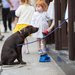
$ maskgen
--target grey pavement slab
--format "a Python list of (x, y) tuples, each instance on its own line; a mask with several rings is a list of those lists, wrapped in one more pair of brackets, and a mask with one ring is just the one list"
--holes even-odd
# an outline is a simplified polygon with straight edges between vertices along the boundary
[[(19, 64), (21, 65), (17, 65), (9, 66), (11, 65), (7, 66), (2, 66), (2, 67), (0, 65), (0, 69), (1, 73), (0, 71), (0, 75), (65, 75), (65, 74), (61, 68), (57, 65), (55, 61), (51, 58), (53, 60), (50, 62), (44, 63), (40, 63), (39, 60), (39, 56), (40, 56), (37, 52), (38, 48), (38, 44), (36, 42), (30, 45), (28, 45), (28, 46), (30, 53), (31, 54), (26, 54), (27, 50), (27, 46), (24, 45), (22, 49), (23, 60), (27, 62), (27, 65), (23, 65)], [(5, 35), (5, 37), (3, 41), (0, 41), (0, 53), (1, 55), (1, 50), (4, 42), (6, 38), (12, 34), (12, 32), (8, 32), (10, 33), (1, 33)], [(30, 41), (37, 40), (32, 38), (33, 37), (28, 37), (28, 41)], [(1, 68), (2, 68), (2, 70), (1, 72)]]
[[(62, 73), (62, 70), (58, 67), (56, 66), (58, 65), (53, 63), (55, 62), (45, 63), (38, 63), (40, 62), (36, 63), (31, 61), (29, 62), (28, 63), (28, 64), (24, 66), (19, 65), (15, 67), (16, 66), (8, 68), (2, 68), (4, 69), (2, 73), (0, 74), (3, 75), (65, 75), (63, 71)], [(29, 56), (28, 55), (28, 57), (29, 57)]]
[(2, 71), (1, 75), (65, 75), (65, 73), (61, 70), (60, 66), (59, 68), (58, 66), (52, 58), (52, 61), (48, 63), (39, 63), (38, 61), (39, 57), (38, 54), (34, 53), (29, 53), (31, 54), (24, 54), (23, 59), (23, 60), (27, 62), (27, 65), (21, 65), (9, 66), (5, 67), (5, 66), (2, 67), (3, 71)]
[(61, 68), (66, 74), (67, 75), (75, 75), (75, 61), (71, 61), (69, 58), (69, 50), (59, 50), (61, 51), (55, 50), (55, 45), (53, 44), (48, 46), (51, 48), (49, 54), (50, 52), (50, 54), (55, 61)]

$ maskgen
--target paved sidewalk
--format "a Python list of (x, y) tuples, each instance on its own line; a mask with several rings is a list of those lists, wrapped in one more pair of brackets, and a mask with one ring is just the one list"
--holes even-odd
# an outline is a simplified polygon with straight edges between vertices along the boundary
[[(52, 58), (52, 61), (51, 62), (45, 63), (41, 63), (37, 60), (39, 60), (39, 55), (37, 53), (37, 46), (38, 48), (37, 43), (33, 43), (32, 45), (29, 45), (30, 54), (26, 54), (26, 48), (25, 50), (26, 46), (23, 46), (23, 51), (22, 52), (23, 56), (23, 60), (27, 62), (27, 65), (20, 65), (6, 66), (2, 66), (2, 72), (0, 72), (1, 73), (0, 75), (65, 75), (65, 74), (61, 69)], [(4, 41), (0, 41), (0, 52), (2, 47), (2, 46), (6, 38), (12, 34), (11, 32), (9, 33), (3, 33), (5, 36)], [(33, 39), (31, 38), (28, 39), (31, 41), (33, 41)], [(0, 67), (0, 71), (1, 71), (1, 65)]]

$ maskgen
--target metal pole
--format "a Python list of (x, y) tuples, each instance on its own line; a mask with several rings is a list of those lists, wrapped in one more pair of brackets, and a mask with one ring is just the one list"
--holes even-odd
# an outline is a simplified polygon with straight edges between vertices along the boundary
[(69, 45), (68, 43), (69, 49), (69, 56), (70, 60), (75, 60), (75, 0), (68, 0), (68, 6), (69, 10), (68, 8), (69, 12), (69, 16), (68, 14), (69, 18), (69, 34), (68, 38), (70, 39), (68, 39)]
[[(58, 27), (59, 22), (60, 24), (61, 16), (61, 9), (60, 0), (55, 0), (55, 27)], [(60, 28), (56, 31), (55, 32), (55, 44), (56, 50), (61, 50), (62, 48), (61, 33), (61, 28)]]

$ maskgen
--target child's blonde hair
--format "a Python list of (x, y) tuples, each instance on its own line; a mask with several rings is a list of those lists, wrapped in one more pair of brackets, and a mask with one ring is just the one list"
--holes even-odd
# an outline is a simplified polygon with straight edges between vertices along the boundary
[(39, 5), (43, 8), (44, 11), (47, 11), (48, 7), (47, 3), (43, 0), (39, 0), (36, 2), (36, 6)]
[(21, 3), (29, 4), (29, 0), (21, 0)]

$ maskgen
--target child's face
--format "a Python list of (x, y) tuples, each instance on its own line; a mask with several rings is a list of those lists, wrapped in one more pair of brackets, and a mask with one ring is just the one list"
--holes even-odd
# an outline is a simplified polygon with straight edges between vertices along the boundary
[(36, 7), (36, 11), (43, 12), (43, 10), (42, 6), (38, 5)]

